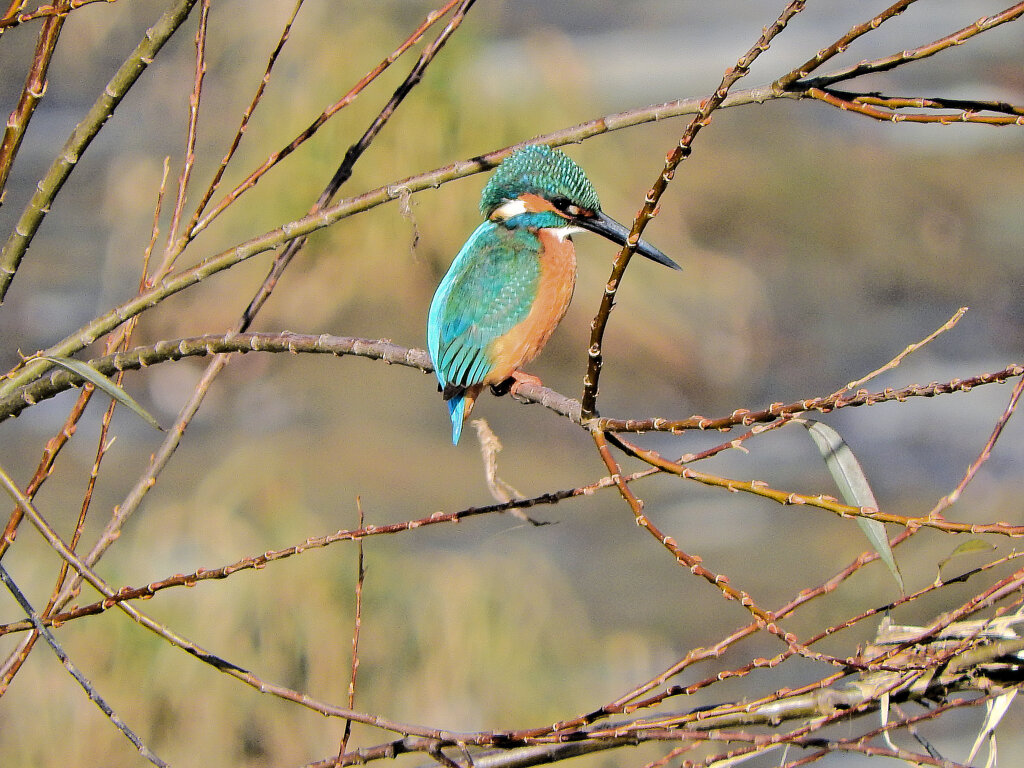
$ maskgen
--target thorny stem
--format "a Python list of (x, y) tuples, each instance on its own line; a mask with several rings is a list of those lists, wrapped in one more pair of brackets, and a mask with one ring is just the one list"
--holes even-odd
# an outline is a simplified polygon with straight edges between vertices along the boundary
[(83, 120), (76, 127), (36, 189), (0, 253), (0, 305), (2, 305), (8, 289), (27, 249), (59, 191), (92, 141), (123, 99), (164, 45), (186, 19), (197, 0), (177, 0), (146, 33), (143, 39), (106, 86)]
[[(207, 194), (198, 206), (189, 227), (182, 237), (187, 238), (178, 247), (183, 247), (230, 205), (255, 184), (269, 171), (316, 133), (319, 128), (335, 114), (356, 100), (365, 88), (411, 47), (419, 41), (428, 29), (462, 0), (450, 0), (443, 7), (429, 13), (423, 22), (409, 37), (357, 83), (338, 101), (323, 112), (284, 148), (274, 153), (230, 192), (206, 215), (200, 218), (219, 179), (219, 172)], [(260, 88), (245, 115), (232, 147), (222, 163), (222, 169), (227, 163), (241, 137), (242, 131), (257, 103), (276, 56), (287, 37), (287, 27), (272, 58)], [(302, 0), (298, 0), (296, 12)]]
[[(6, 129), (0, 141), (0, 202), (3, 198), (10, 172), (29, 123), (47, 88), (47, 75), (60, 33), (67, 16), (66, 10), (67, 0), (62, 0), (57, 7), (55, 15), (49, 16), (45, 19), (40, 30), (32, 63), (27, 78), (17, 105), (7, 120)], [(0, 284), (0, 302), (4, 296)]]
[(11, 593), (27, 615), (34, 626), (35, 631), (48, 643), (66, 670), (79, 684), (86, 693), (87, 697), (97, 705), (104, 714), (149, 762), (162, 768), (168, 768), (168, 764), (161, 760), (124, 721), (112, 708), (89, 681), (71, 661), (67, 653), (58, 642), (50, 630), (41, 623), (39, 615), (4, 568), (0, 565), (0, 579)]
[(971, 482), (983, 463), (988, 460), (997, 441), (1010, 418), (1014, 413), (1024, 388), (1024, 379), (1020, 379), (1014, 389), (1008, 404), (980, 454), (967, 470), (963, 478), (953, 491), (941, 498), (927, 515), (928, 519), (944, 519), (940, 516), (944, 510), (957, 502), (967, 486)]
[(635, 219), (626, 244), (617, 256), (597, 314), (591, 326), (591, 337), (588, 352), (589, 359), (581, 402), (584, 422), (597, 416), (596, 405), (600, 373), (603, 363), (602, 343), (605, 331), (619, 286), (632, 255), (646, 225), (657, 214), (659, 202), (680, 163), (690, 154), (692, 143), (701, 128), (710, 123), (711, 114), (723, 104), (732, 86), (748, 72), (755, 59), (768, 48), (772, 39), (784, 29), (789, 20), (803, 9), (806, 0), (791, 0), (775, 22), (764, 30), (758, 41), (728, 70), (715, 92), (701, 102), (696, 114), (666, 158), (664, 167), (647, 195), (643, 206)]
[(783, 632), (775, 626), (774, 619), (769, 613), (758, 607), (748, 593), (733, 588), (726, 577), (711, 572), (704, 568), (700, 557), (688, 554), (680, 548), (674, 539), (661, 531), (643, 512), (644, 504), (632, 491), (622, 476), (620, 467), (611, 454), (608, 443), (614, 436), (594, 429), (592, 435), (599, 453), (617, 488), (632, 510), (638, 525), (644, 528), (673, 555), (677, 563), (687, 568), (692, 573), (701, 577), (720, 590), (727, 599), (736, 600), (766, 626), (769, 631), (780, 636), (788, 645), (793, 646), (797, 642), (795, 636)]
[(263, 76), (249, 105), (243, 113), (239, 126), (231, 143), (201, 199), (197, 204), (190, 220), (184, 231), (182, 242), (176, 245), (174, 252), (179, 253), (184, 250), (184, 246), (197, 234), (196, 224), (220, 184), (230, 162), (238, 148), (249, 124), (250, 119), (262, 99), (265, 89), (269, 82), (276, 62), (289, 38), (292, 27), (305, 0), (296, 0), (294, 7), (280, 34), (276, 47), (270, 56)]
[[(179, 445), (185, 430), (202, 403), (213, 382), (227, 364), (229, 357), (220, 355), (212, 361), (151, 461), (150, 465), (120, 505), (116, 507), (102, 533), (86, 557), (84, 562), (90, 566), (97, 562), (119, 535), (124, 523), (136, 510)], [(325, 206), (350, 174), (352, 167), (404, 98), (420, 80), (424, 71), (444, 44), (457, 29), (475, 0), (462, 0), (455, 13), (435, 40), (426, 47), (409, 74), (360, 140), (350, 148), (340, 166), (314, 206), (314, 213)], [(277, 258), (270, 271), (233, 330), (237, 332), (245, 331), (274, 289), (281, 274), (305, 242), (305, 238), (293, 239)], [(73, 596), (81, 580), (76, 579), (66, 586), (56, 602), (58, 609), (67, 603)]]
[(912, 61), (920, 60), (963, 43), (972, 37), (990, 30), (1002, 24), (1013, 21), (1024, 14), (1024, 2), (1019, 2), (999, 13), (979, 19), (974, 23), (946, 36), (915, 48), (906, 49), (886, 57), (862, 62), (826, 75), (804, 81), (795, 81), (790, 84), (790, 90), (801, 91), (810, 88), (826, 88), (832, 84), (868, 74), (888, 71)]
[(193, 87), (189, 100), (188, 122), (182, 169), (179, 179), (177, 196), (171, 217), (168, 234), (167, 259), (168, 266), (174, 259), (170, 249), (177, 234), (186, 199), (186, 195), (194, 166), (200, 102), (206, 70), (206, 39), (211, 0), (201, 0), (200, 12), (195, 39), (196, 54)]
[(60, 15), (66, 16), (72, 11), (89, 4), (98, 2), (111, 3), (118, 0), (66, 0), (53, 4), (43, 4), (31, 11), (22, 11), (28, 0), (10, 0), (9, 8), (0, 18), (0, 34), (9, 29), (33, 20), (51, 18)]
[(292, 701), (325, 715), (349, 719), (400, 733), (439, 738), (440, 731), (402, 724), (319, 701), (290, 689), (266, 682), (250, 672), (204, 649), (195, 643), (174, 632), (125, 602), (116, 600), (116, 592), (67, 546), (4, 471), (0, 469), (0, 484), (22, 508), (25, 514), (55, 552), (75, 570), (80, 580), (85, 580), (108, 600), (113, 600), (117, 607), (137, 623), (202, 661), (264, 693)]
[(845, 34), (833, 43), (819, 51), (816, 55), (786, 75), (778, 79), (776, 83), (780, 91), (786, 90), (797, 81), (804, 78), (834, 56), (842, 53), (858, 38), (875, 30), (885, 22), (899, 15), (917, 0), (899, 0), (897, 2), (865, 23), (856, 25)]
[[(356, 682), (359, 665), (359, 641), (362, 621), (363, 589), (365, 577), (363, 540), (357, 539), (357, 574), (355, 592), (355, 613), (352, 636), (352, 653), (348, 691), (347, 705), (349, 709), (354, 709), (355, 705)], [(338, 753), (339, 765), (347, 751), (352, 729), (352, 723), (351, 719), (346, 719)], [(358, 520), (359, 529), (364, 527), (364, 516), (361, 499), (357, 498)]]
[[(39, 468), (27, 491), (26, 497), (31, 500), (42, 483), (48, 477), (57, 453), (69, 440), (94, 390), (92, 384), (85, 386), (61, 433), (50, 441)], [(109, 446), (107, 436), (115, 402), (111, 401), (103, 416), (97, 450), (71, 543), (72, 550), (77, 546), (91, 501), (101, 462)], [(164, 197), (169, 166), (165, 159), (163, 176), (155, 205), (150, 239), (143, 256), (143, 265), (139, 282), (140, 292), (147, 285), (150, 260), (159, 232), (159, 219)], [(3, 665), (3, 674), (0, 680), (0, 696), (27, 659), (39, 634), (34, 632), (13, 651)], [(108, 339), (105, 345), (107, 351), (126, 348), (139, 318), (133, 318), (119, 332)], [(63, 560), (57, 582), (50, 599), (43, 612), (43, 617), (49, 617), (54, 609), (67, 575), (69, 564)], [(23, 515), (21, 506), (17, 505), (12, 513), (1, 545), (8, 545), (13, 542), (15, 533)], [(123, 381), (123, 372), (118, 372), (116, 378), (118, 385)], [(0, 548), (0, 558), (4, 554)]]
[[(901, 399), (908, 396), (917, 396), (941, 393), (952, 391), (966, 390), (979, 383), (989, 383), (993, 381), (1003, 381), (1012, 376), (1019, 376), (1021, 372), (1020, 366), (1009, 366), (1003, 373), (1002, 378), (987, 378), (974, 383), (968, 382), (963, 384), (959, 381), (951, 382), (947, 385), (936, 385), (929, 393), (928, 388), (914, 388), (913, 392), (898, 393), (888, 390), (877, 399), (872, 400), (872, 394), (860, 392), (844, 400), (838, 392), (830, 398), (820, 398), (819, 407), (824, 408), (842, 407), (846, 405), (879, 402), (889, 399)], [(408, 739), (401, 740), (402, 749), (396, 747), (397, 741), (387, 746), (391, 753), (385, 750), (380, 752), (376, 757), (392, 757), (404, 748), (421, 751), (431, 755), (451, 768), (455, 763), (445, 756), (441, 749), (445, 745), (453, 743), (452, 735), (426, 729), (418, 731), (424, 735), (420, 740)], [(820, 727), (820, 723), (825, 722), (820, 720), (813, 726), (806, 726), (802, 731), (784, 735), (781, 741), (786, 741), (803, 746), (810, 746), (826, 744), (821, 754), (834, 749), (843, 749), (860, 752), (867, 754), (885, 754), (885, 750), (878, 750), (873, 747), (868, 747), (859, 741), (850, 740), (849, 742), (841, 740), (824, 742), (820, 737), (817, 742), (805, 741), (808, 735), (813, 736), (813, 731)], [(826, 95), (854, 105), (858, 110), (862, 108), (881, 107), (888, 109), (910, 106), (934, 108), (949, 108), (945, 106), (938, 106), (940, 100), (935, 100), (934, 104), (925, 104), (916, 99), (920, 103), (912, 103), (908, 98), (903, 104), (897, 99), (878, 97), (853, 96), (848, 99), (849, 94), (839, 94), (829, 91)], [(626, 443), (612, 434), (604, 434), (616, 428), (616, 423), (612, 420), (602, 420), (591, 421), (588, 425), (598, 441), (596, 435), (600, 434), (603, 443), (598, 443), (599, 450), (604, 449), (603, 458), (607, 455), (607, 460), (618, 469), (618, 464), (611, 456), (608, 446), (608, 441), (614, 442), (634, 455), (645, 454), (644, 450)], [(1020, 589), (1021, 585), (1020, 578), (1015, 581), (1011, 578), (1002, 581), (990, 590), (990, 594), (977, 598), (971, 603), (969, 608), (966, 603), (962, 613), (956, 615), (968, 615), (964, 612), (974, 611), (991, 604), (992, 601), (1005, 598), (1008, 592)], [(997, 427), (982, 454), (968, 472), (958, 489), (959, 491), (967, 483), (977, 468), (988, 456), (1002, 428), (1015, 408), (1017, 400), (1024, 383), (1018, 383), (1006, 412)], [(621, 477), (617, 471), (609, 481), (615, 483), (624, 497), (632, 504), (636, 502), (639, 512), (642, 516), (642, 502), (632, 495), (632, 502), (627, 494), (632, 494), (629, 488), (629, 479), (657, 471), (669, 471), (666, 466), (657, 462), (664, 461), (656, 457), (655, 467), (642, 473), (635, 473), (628, 477)], [(713, 421), (694, 416), (695, 421), (685, 425), (684, 422), (668, 422), (664, 420), (653, 420), (656, 424), (648, 428), (655, 429), (678, 430), (694, 428), (707, 428)], [(750, 420), (756, 416), (745, 412), (736, 412), (729, 417), (718, 421), (717, 429), (726, 429), (736, 425), (754, 423)], [(508, 735), (482, 734), (470, 739), (465, 739), (466, 743), (483, 744), (491, 744), (500, 743), (507, 746)], [(734, 740), (738, 742), (753, 742), (755, 737), (746, 734), (722, 732), (707, 738), (721, 739), (725, 741)], [(792, 411), (775, 409), (775, 403), (768, 411), (775, 411), (775, 414), (766, 414), (763, 420), (777, 419), (770, 424), (775, 425), (780, 423), (779, 419), (784, 419), (790, 412), (794, 413), (798, 411), (795, 404)], [(622, 422), (624, 431), (637, 431), (644, 428), (645, 421)], [(677, 740), (682, 737), (689, 737), (688, 733), (684, 734), (680, 731), (670, 732), (666, 731), (662, 736), (652, 736), (652, 738), (669, 738)], [(370, 750), (361, 750), (349, 756), (350, 762), (359, 762), (365, 760)], [(279, 691), (278, 694), (293, 700), (298, 700), (304, 697), (292, 691)], [(313, 709), (329, 714), (345, 717), (346, 715), (340, 713), (344, 710), (336, 710), (328, 711), (316, 704)], [(626, 247), (620, 255), (620, 259), (628, 262), (630, 255), (630, 248)], [(23, 4), (16, 0), (12, 0), (11, 7), (15, 12), (20, 9)], [(902, 751), (895, 751), (891, 756), (906, 758), (910, 754)], [(106, 593), (107, 597), (103, 605), (107, 608), (106, 603), (117, 598), (121, 598), (120, 594), (113, 596)], [(646, 221), (639, 221), (635, 226), (638, 234), (645, 226)], [(873, 733), (880, 733), (898, 725), (894, 724), (877, 730)], [(732, 483), (737, 482), (716, 477), (715, 482)], [(950, 764), (924, 759), (924, 764)], [(653, 535), (660, 536), (660, 532), (655, 529), (647, 528)], [(834, 712), (828, 721), (834, 720), (842, 715)], [(943, 617), (940, 623), (952, 621), (951, 617)], [(218, 663), (214, 658), (203, 659), (212, 663)], [(638, 729), (644, 728), (645, 724), (638, 724), (634, 727)], [(1014, 114), (1013, 110), (1020, 110), (1009, 105), (1010, 113)], [(756, 621), (749, 626), (759, 627), (759, 622)], [(634, 725), (627, 725), (624, 730), (629, 731)], [(414, 731), (399, 729), (399, 732), (409, 733)], [(772, 615), (778, 618), (783, 613), (777, 612)], [(596, 399), (596, 376), (594, 386), (594, 396)], [(784, 654), (790, 654), (795, 650), (791, 648)], [(378, 721), (371, 723), (383, 728)], [(673, 463), (682, 467), (683, 461)], [(193, 652), (184, 643), (179, 646), (184, 647)], [(412, 529), (413, 525), (409, 523), (407, 530)], [(964, 108), (965, 113), (970, 110), (969, 106)], [(408, 188), (403, 188), (402, 192), (408, 193)], [(263, 690), (268, 690), (270, 686), (259, 688)], [(938, 123), (942, 116), (935, 116)], [(525, 732), (520, 732), (517, 736), (522, 737)], [(861, 113), (871, 116), (866, 110)], [(184, 236), (191, 230), (187, 227)], [(897, 3), (897, 5), (905, 5), (910, 3)], [(804, 593), (801, 593), (800, 599), (805, 597)], [(304, 703), (309, 707), (309, 701), (299, 703)], [(929, 627), (928, 632), (932, 631), (934, 627)], [(590, 415), (597, 414), (595, 409)], [(244, 670), (233, 669), (244, 673)], [(948, 706), (958, 705), (956, 702)], [(550, 728), (545, 731), (550, 734)], [(266, 685), (261, 683), (257, 687)], [(911, 517), (904, 520), (913, 520)], [(467, 754), (467, 763), (470, 762)], [(655, 209), (651, 215), (656, 214)], [(979, 28), (979, 32), (985, 30)], [(493, 156), (497, 158), (497, 152)], [(709, 479), (713, 476), (705, 476)], [(858, 564), (864, 564), (860, 560)], [(79, 571), (84, 575), (85, 571)], [(946, 101), (947, 105), (952, 102)], [(579, 419), (577, 410), (577, 420)], [(780, 654), (778, 658), (784, 655)], [(927, 716), (919, 716), (923, 718)]]

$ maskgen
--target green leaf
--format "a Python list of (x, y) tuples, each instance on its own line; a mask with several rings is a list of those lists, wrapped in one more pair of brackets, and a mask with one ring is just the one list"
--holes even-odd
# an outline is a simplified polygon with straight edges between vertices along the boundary
[[(845, 502), (852, 506), (877, 508), (877, 503), (866, 477), (852, 450), (834, 429), (820, 422), (808, 419), (797, 419), (805, 426), (820, 452)], [(890, 546), (884, 524), (879, 521), (857, 516), (856, 521), (867, 537), (872, 546), (889, 569), (898, 585), (900, 593), (904, 594), (903, 580)]]
[(53, 357), (43, 355), (40, 359), (47, 360), (68, 370), (89, 382), (116, 401), (121, 403), (138, 415), (157, 430), (165, 431), (155, 419), (123, 389), (90, 365), (77, 359), (64, 357)]
[(936, 582), (940, 583), (942, 569), (951, 561), (957, 558), (972, 554), (983, 553), (994, 551), (996, 547), (989, 543), (979, 539), (971, 539), (958, 545), (949, 555), (938, 562), (938, 573), (936, 577)]

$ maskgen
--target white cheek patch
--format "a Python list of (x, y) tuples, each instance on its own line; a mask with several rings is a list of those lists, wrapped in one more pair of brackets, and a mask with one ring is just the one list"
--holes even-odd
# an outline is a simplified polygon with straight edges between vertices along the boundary
[(516, 199), (504, 203), (495, 209), (491, 217), (502, 220), (507, 220), (527, 212), (527, 207), (524, 201)]

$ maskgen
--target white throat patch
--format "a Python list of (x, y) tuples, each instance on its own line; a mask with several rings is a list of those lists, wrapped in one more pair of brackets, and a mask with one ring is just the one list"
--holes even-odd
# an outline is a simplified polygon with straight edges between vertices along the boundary
[(572, 234), (584, 231), (583, 228), (575, 226), (563, 226), (565, 227), (551, 228), (545, 230), (551, 233), (561, 242), (562, 242), (569, 238)]

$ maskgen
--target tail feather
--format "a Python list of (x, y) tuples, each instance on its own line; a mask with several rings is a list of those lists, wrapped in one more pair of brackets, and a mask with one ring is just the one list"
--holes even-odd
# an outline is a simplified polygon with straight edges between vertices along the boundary
[(453, 395), (446, 401), (453, 427), (452, 442), (457, 445), (461, 435), (463, 424), (470, 414), (477, 398), (482, 389), (482, 385), (473, 385), (458, 393)]
[(452, 439), (453, 445), (457, 445), (461, 435), (462, 428), (465, 418), (465, 408), (466, 404), (464, 395), (460, 394), (448, 399), (447, 404), (452, 424)]

